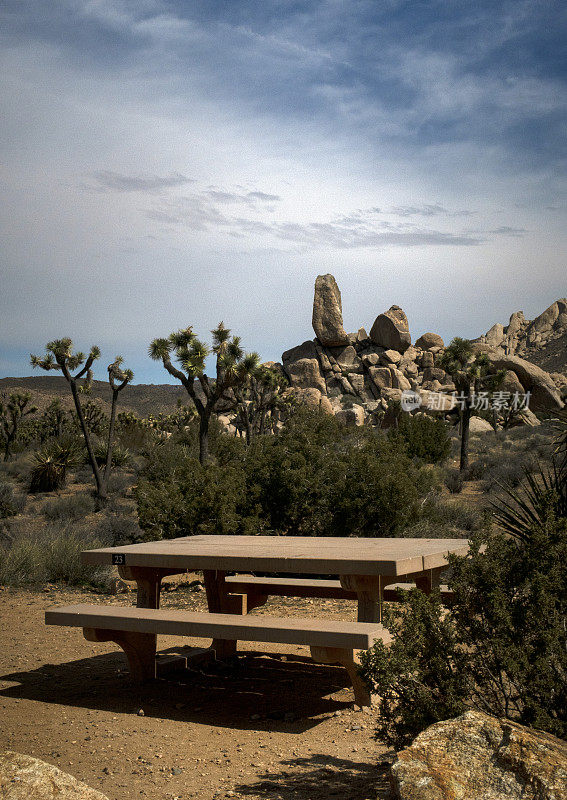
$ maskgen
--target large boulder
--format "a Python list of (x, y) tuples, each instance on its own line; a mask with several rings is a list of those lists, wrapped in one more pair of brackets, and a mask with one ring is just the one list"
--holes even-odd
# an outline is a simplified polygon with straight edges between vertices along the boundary
[(315, 333), (320, 342), (325, 346), (339, 346), (349, 343), (348, 336), (343, 327), (341, 294), (334, 277), (330, 274), (317, 276), (315, 284), (312, 322)]
[(362, 406), (355, 404), (350, 408), (343, 408), (335, 412), (335, 417), (346, 425), (349, 426), (363, 426), (365, 421), (365, 413)]
[(393, 305), (389, 310), (379, 315), (376, 319), (370, 331), (370, 338), (374, 344), (384, 347), (387, 350), (395, 350), (403, 354), (411, 345), (411, 339), (407, 317), (404, 312), (399, 306)]
[(290, 382), (291, 386), (303, 389), (313, 388), (319, 390), (322, 394), (326, 394), (326, 384), (323, 376), (321, 372), (316, 349), (313, 341), (309, 340), (302, 344), (283, 353), (282, 358), (284, 370)]
[(529, 404), (532, 410), (557, 410), (563, 407), (560, 394), (551, 376), (539, 367), (517, 356), (506, 356), (490, 351), (487, 356), (496, 368), (510, 370), (515, 373), (526, 392), (530, 391), (530, 400)]
[(428, 350), (434, 347), (444, 348), (444, 342), (441, 336), (437, 334), (431, 332), (427, 332), (422, 335), (415, 343), (415, 347), (420, 348), (424, 350)]
[(478, 434), (482, 434), (490, 432), (494, 432), (494, 429), (490, 423), (486, 420), (480, 417), (476, 416), (472, 416), (470, 419), (469, 430), (471, 435)]
[(0, 752), (0, 797), (4, 800), (109, 800), (106, 796), (95, 790), (54, 766), (30, 756), (11, 751)]
[(500, 720), (478, 712), (469, 711), (458, 718), (436, 723), (421, 733), (410, 746), (398, 753), (391, 769), (391, 783), (394, 797), (403, 800), (567, 800), (567, 743), (548, 734), (521, 726), (507, 720)]

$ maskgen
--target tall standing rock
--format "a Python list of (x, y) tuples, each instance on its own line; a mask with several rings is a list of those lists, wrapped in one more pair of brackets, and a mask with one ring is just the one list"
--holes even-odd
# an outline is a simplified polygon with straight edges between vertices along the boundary
[(384, 347), (387, 350), (391, 349), (403, 353), (410, 347), (411, 343), (408, 320), (403, 310), (398, 305), (392, 305), (389, 310), (379, 315), (376, 319), (370, 332), (370, 338), (374, 344)]
[(343, 327), (341, 295), (334, 277), (330, 274), (317, 276), (315, 284), (312, 323), (314, 331), (321, 344), (330, 347), (348, 344), (348, 336)]

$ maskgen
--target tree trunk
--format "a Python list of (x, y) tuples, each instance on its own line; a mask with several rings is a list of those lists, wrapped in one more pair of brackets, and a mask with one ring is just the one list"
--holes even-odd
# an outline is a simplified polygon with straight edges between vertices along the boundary
[(106, 494), (109, 479), (112, 467), (112, 458), (114, 439), (114, 433), (118, 391), (113, 388), (111, 410), (107, 446), (106, 462), (103, 477), (104, 490)]
[(208, 438), (209, 431), (210, 411), (209, 413), (205, 413), (200, 416), (199, 435), (199, 460), (201, 465), (205, 465), (209, 461)]
[(96, 485), (96, 496), (99, 500), (104, 501), (108, 498), (103, 484), (96, 460), (89, 434), (78, 395), (75, 382), (72, 378), (69, 382), (77, 414), (87, 449), (88, 455)]
[(460, 470), (461, 472), (468, 469), (469, 462), (468, 458), (471, 409), (469, 403), (468, 397), (461, 415), (461, 440), (460, 463)]

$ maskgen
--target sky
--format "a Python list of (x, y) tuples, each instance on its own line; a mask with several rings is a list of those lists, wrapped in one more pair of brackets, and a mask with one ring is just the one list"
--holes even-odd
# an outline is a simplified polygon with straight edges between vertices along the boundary
[(414, 340), (424, 332), (475, 337), (521, 308), (530, 319), (566, 293), (567, 4), (560, 0), (260, 0), (4, 0), (0, 8), (0, 377), (32, 375), (29, 353), (43, 354), (46, 342), (69, 335), (82, 351), (97, 343), (102, 351), (97, 378), (119, 353), (139, 383), (171, 382), (163, 367), (146, 356), (151, 339), (190, 325), (205, 342), (220, 319), (264, 360), (280, 360), (282, 352), (310, 338), (315, 276), (332, 272), (341, 290), (345, 330), (369, 329), (377, 315), (396, 303), (406, 311)]

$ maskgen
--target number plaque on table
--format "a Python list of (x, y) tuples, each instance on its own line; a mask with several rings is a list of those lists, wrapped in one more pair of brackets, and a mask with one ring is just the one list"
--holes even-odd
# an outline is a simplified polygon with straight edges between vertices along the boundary
[(121, 554), (119, 553), (117, 554), (113, 553), (112, 556), (112, 564), (115, 565), (125, 565), (126, 561), (126, 557), (125, 554)]

